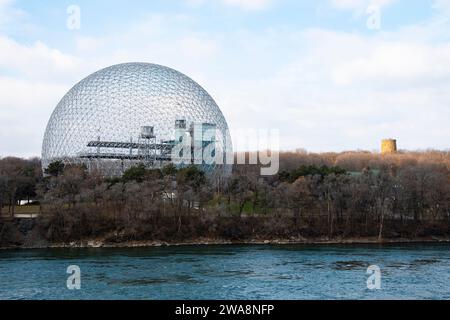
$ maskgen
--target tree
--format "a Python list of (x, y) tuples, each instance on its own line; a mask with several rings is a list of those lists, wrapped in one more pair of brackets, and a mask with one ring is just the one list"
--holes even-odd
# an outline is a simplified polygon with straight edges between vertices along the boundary
[(250, 179), (246, 176), (237, 175), (233, 175), (230, 179), (227, 188), (228, 197), (229, 201), (229, 209), (231, 212), (231, 205), (232, 201), (237, 202), (239, 218), (242, 214), (243, 210), (246, 203), (252, 199), (251, 184)]
[(302, 217), (302, 212), (306, 210), (311, 209), (313, 199), (312, 198), (311, 193), (309, 187), (309, 180), (304, 177), (299, 177), (296, 181), (289, 186), (288, 191), (288, 198), (292, 204), (292, 207), (294, 211), (294, 215), (296, 223), (298, 223)]
[(46, 200), (53, 200), (57, 199), (60, 200), (69, 207), (74, 207), (78, 201), (77, 198), (81, 192), (82, 188), (87, 182), (87, 173), (85, 168), (80, 166), (70, 166), (72, 167), (67, 167), (61, 175), (51, 178), (49, 184), (49, 190), (46, 194)]
[(7, 198), (7, 193), (8, 195), (7, 188), (7, 178), (2, 175), (0, 175), (0, 219), (2, 215), (2, 211), (4, 203)]
[(137, 181), (135, 182), (140, 182), (144, 181), (147, 172), (145, 166), (141, 164), (137, 166), (134, 166), (126, 170), (122, 176), (122, 181), (126, 183), (126, 182)]
[(279, 179), (283, 181), (287, 181), (292, 183), (296, 181), (299, 177), (314, 176), (319, 176), (323, 178), (331, 174), (337, 175), (341, 175), (346, 174), (346, 170), (338, 167), (329, 167), (325, 165), (320, 166), (312, 165), (303, 165), (294, 170), (288, 171), (283, 171), (279, 173)]
[(65, 164), (61, 161), (56, 161), (51, 163), (50, 163), (46, 169), (44, 170), (45, 174), (55, 177), (58, 176), (63, 173), (65, 168)]
[(4, 206), (5, 200), (9, 202), (8, 211), (14, 217), (16, 205), (23, 199), (29, 199), (36, 196), (36, 185), (41, 178), (40, 165), (40, 161), (36, 159), (27, 160), (13, 157), (7, 157), (9, 158), (0, 159), (0, 206)]

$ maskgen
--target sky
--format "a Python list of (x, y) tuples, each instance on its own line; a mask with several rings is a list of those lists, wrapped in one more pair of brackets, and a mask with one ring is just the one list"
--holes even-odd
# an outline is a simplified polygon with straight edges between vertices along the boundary
[(46, 124), (53, 110), (67, 91), (79, 81), (97, 70), (118, 63), (139, 61), (161, 64), (183, 72), (204, 87), (218, 103), (232, 131), (250, 129), (279, 130), (281, 150), (305, 149), (312, 152), (356, 150), (378, 150), (382, 138), (396, 138), (400, 149), (450, 149), (450, 0), (163, 0), (39, 0), (0, 0), (0, 156), (39, 157)]

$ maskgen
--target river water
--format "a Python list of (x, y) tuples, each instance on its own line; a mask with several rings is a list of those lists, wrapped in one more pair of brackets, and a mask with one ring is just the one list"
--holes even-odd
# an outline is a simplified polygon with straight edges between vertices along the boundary
[[(0, 251), (0, 299), (450, 299), (450, 244), (412, 244), (406, 245), (251, 245), (195, 246), (114, 249), (58, 249), (11, 251)], [(67, 269), (71, 264), (80, 267), (80, 290), (70, 290), (67, 286)], [(367, 270), (373, 264), (380, 268), (380, 289), (368, 289), (367, 282), (369, 276)], [(369, 282), (376, 285), (374, 274)]]

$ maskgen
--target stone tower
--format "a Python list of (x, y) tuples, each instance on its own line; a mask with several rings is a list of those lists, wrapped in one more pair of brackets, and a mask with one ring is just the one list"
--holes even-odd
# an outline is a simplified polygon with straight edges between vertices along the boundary
[(395, 139), (383, 139), (381, 145), (381, 154), (392, 154), (397, 152), (397, 143)]

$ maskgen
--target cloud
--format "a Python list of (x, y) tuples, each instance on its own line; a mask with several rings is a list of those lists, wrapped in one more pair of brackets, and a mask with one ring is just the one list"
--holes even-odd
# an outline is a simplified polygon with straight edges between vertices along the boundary
[(450, 44), (435, 46), (413, 43), (405, 43), (389, 42), (387, 41), (379, 44), (375, 43), (367, 43), (366, 54), (362, 54), (357, 58), (346, 61), (335, 66), (333, 70), (333, 79), (337, 84), (348, 85), (354, 85), (362, 82), (374, 84), (380, 84), (396, 86), (403, 85), (412, 85), (435, 84), (447, 80), (450, 73), (450, 61), (447, 60), (450, 55)]
[(25, 14), (23, 11), (18, 9), (13, 6), (14, 2), (14, 0), (0, 0), (0, 30), (12, 22), (24, 16)]
[(73, 56), (63, 53), (59, 50), (50, 48), (41, 41), (37, 41), (31, 45), (22, 45), (8, 37), (0, 35), (0, 68), (13, 74), (31, 79), (37, 79), (41, 80), (49, 79), (56, 80), (67, 79), (69, 75), (78, 72), (80, 64), (80, 60)]
[(0, 99), (0, 121), (2, 124), (0, 127), (0, 157), (10, 155), (26, 156), (29, 157), (39, 155), (42, 142), (43, 132), (49, 117), (51, 113), (61, 97), (71, 87), (68, 85), (22, 80), (11, 77), (6, 77), (2, 76), (0, 79), (0, 86), (1, 90)]
[(433, 4), (433, 8), (440, 18), (447, 20), (450, 18), (450, 1), (446, 0), (434, 0)]
[[(432, 147), (446, 149), (448, 145), (450, 110), (448, 104), (450, 93), (447, 89), (450, 85), (449, 44), (432, 44), (420, 41), (415, 43), (403, 38), (396, 32), (369, 37), (352, 33), (315, 29), (309, 29), (296, 34), (286, 34), (280, 31), (277, 36), (293, 39), (292, 44), (282, 48), (283, 52), (295, 52), (297, 57), (264, 77), (239, 80), (232, 86), (225, 84), (217, 99), (220, 105), (229, 112), (230, 123), (237, 128), (244, 126), (281, 129), (281, 145), (285, 150), (300, 147), (316, 151), (355, 149), (361, 148), (378, 149), (379, 140), (387, 136), (398, 137), (401, 148), (411, 149)], [(249, 47), (253, 44), (249, 39)]]
[(80, 79), (85, 68), (81, 63), (80, 59), (50, 47), (39, 40), (30, 45), (23, 45), (8, 37), (0, 35), (0, 121), (2, 125), (0, 129), (0, 157), (8, 155), (31, 156), (39, 155), (44, 131), (47, 122), (52, 111), (62, 97), (72, 85)]
[(398, 138), (400, 148), (448, 148), (450, 109), (447, 104), (450, 99), (449, 26), (429, 21), (393, 30), (369, 34), (318, 28), (299, 29), (276, 26), (267, 29), (207, 30), (199, 24), (197, 16), (153, 13), (117, 32), (101, 36), (84, 33), (73, 33), (74, 50), (64, 51), (41, 41), (35, 41), (26, 45), (6, 36), (0, 36), (0, 119), (3, 124), (0, 130), (0, 156), (8, 154), (24, 155), (39, 154), (41, 139), (50, 113), (64, 93), (75, 83), (94, 71), (112, 64), (130, 61), (144, 61), (158, 63), (180, 70), (201, 84), (219, 104), (232, 128), (237, 129), (247, 128), (280, 129), (282, 149), (304, 148), (314, 151), (323, 151), (365, 148), (377, 150), (380, 139), (391, 136)]

